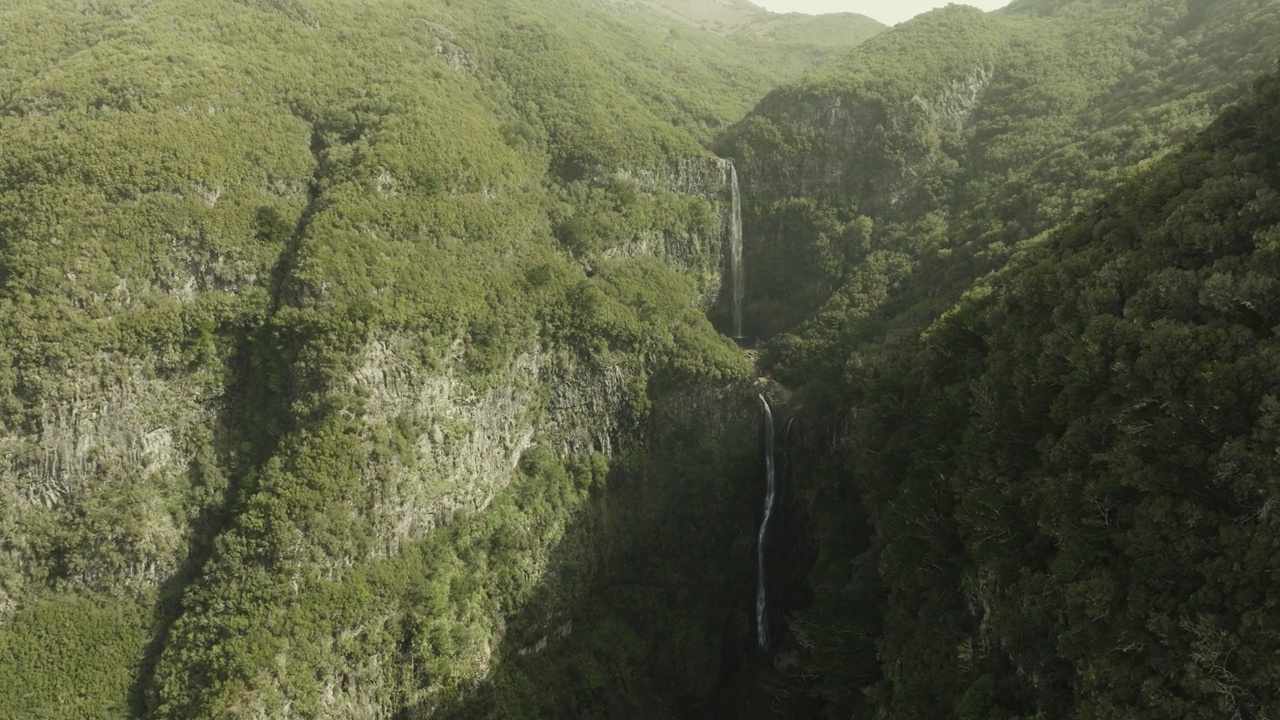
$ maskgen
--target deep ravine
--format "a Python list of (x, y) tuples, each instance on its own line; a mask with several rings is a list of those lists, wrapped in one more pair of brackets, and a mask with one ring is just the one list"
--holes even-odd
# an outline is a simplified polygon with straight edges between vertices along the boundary
[(774, 427), (772, 410), (764, 395), (759, 395), (765, 420), (763, 448), (766, 472), (766, 491), (762, 521), (758, 532), (757, 553), (757, 581), (756, 618), (757, 638), (760, 649), (768, 650), (770, 643), (767, 613), (767, 597), (765, 563), (765, 556), (768, 527), (773, 513), (776, 493), (774, 447)]

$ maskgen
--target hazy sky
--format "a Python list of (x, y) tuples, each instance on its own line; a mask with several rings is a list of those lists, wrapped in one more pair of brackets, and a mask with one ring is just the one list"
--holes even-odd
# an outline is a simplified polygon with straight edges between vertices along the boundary
[[(751, 0), (755, 4), (777, 13), (797, 12), (815, 14), (841, 12), (856, 12), (873, 18), (890, 25), (906, 20), (920, 13), (949, 4), (948, 0)], [(959, 4), (971, 5), (989, 11), (1008, 5), (1011, 0), (967, 0)]]

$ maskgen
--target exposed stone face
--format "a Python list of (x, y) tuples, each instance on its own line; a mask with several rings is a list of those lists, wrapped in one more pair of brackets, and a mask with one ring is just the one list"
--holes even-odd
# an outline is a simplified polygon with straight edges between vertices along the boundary
[(488, 506), (496, 493), (514, 479), (519, 459), (537, 438), (565, 457), (596, 452), (612, 455), (624, 441), (619, 415), (627, 400), (628, 372), (617, 365), (606, 369), (589, 368), (569, 354), (533, 346), (510, 360), (502, 383), (479, 390), (468, 380), (462, 341), (455, 342), (436, 368), (423, 367), (408, 336), (394, 335), (367, 344), (349, 383), (365, 400), (365, 423), (374, 429), (413, 433), (410, 453), (375, 468), (372, 453), (366, 486), (374, 489), (366, 513), (378, 532), (378, 555), (394, 555), (403, 543), (417, 539), (461, 513), (478, 511)]
[[(869, 104), (856, 94), (817, 95), (797, 101), (783, 109), (775, 120), (816, 133), (809, 139), (814, 151), (795, 154), (767, 167), (754, 167), (741, 178), (747, 194), (758, 199), (823, 196), (841, 194), (859, 198), (863, 214), (878, 215), (904, 203), (921, 179), (929, 175), (939, 153), (938, 136), (962, 130), (980, 106), (982, 95), (994, 77), (993, 69), (980, 66), (964, 76), (951, 79), (944, 90), (929, 97), (918, 95), (896, 105)], [(924, 143), (908, 148), (904, 158), (883, 157), (886, 135), (904, 130), (924, 139)]]
[(409, 456), (393, 459), (391, 468), (381, 468), (382, 480), (377, 480), (378, 467), (368, 466), (369, 487), (375, 488), (367, 511), (378, 532), (379, 555), (395, 554), (403, 542), (422, 537), (432, 529), (449, 521), (458, 513), (486, 508), (496, 491), (511, 481), (520, 457), (533, 441), (532, 411), (536, 400), (535, 386), (545, 358), (537, 348), (516, 357), (508, 367), (509, 381), (498, 387), (477, 392), (468, 384), (462, 364), (463, 345), (455, 342), (438, 370), (425, 369), (415, 358), (410, 338), (394, 335), (367, 345), (350, 383), (366, 397), (366, 424), (377, 427), (400, 426), (413, 435)]
[(11, 603), (11, 596), (29, 577), (45, 575), (50, 558), (30, 541), (55, 532), (64, 548), (59, 583), (103, 592), (146, 592), (177, 569), (184, 550), (193, 465), (217, 421), (216, 389), (195, 375), (161, 373), (154, 362), (104, 353), (86, 358), (61, 371), (48, 371), (48, 377), (28, 379), (42, 386), (39, 408), (32, 408), (33, 422), (0, 428), (0, 525), (9, 541), (0, 546), (0, 618)]
[(452, 69), (459, 72), (470, 72), (474, 70), (475, 64), (471, 57), (457, 42), (457, 35), (451, 30), (439, 24), (423, 19), (421, 21), (429, 36), (426, 40), (434, 55)]
[[(105, 355), (92, 357), (48, 382), (33, 430), (10, 427), (0, 433), (0, 517), (13, 541), (0, 546), (0, 621), (16, 608), (39, 556), (20, 539), (40, 533), (24, 531), (21, 522), (75, 515), (78, 507), (115, 495), (165, 498), (135, 507), (136, 527), (87, 527), (97, 545), (76, 546), (79, 570), (67, 582), (84, 589), (125, 588), (132, 593), (148, 593), (176, 571), (186, 549), (188, 494), (195, 464), (209, 455), (214, 427), (219, 423), (221, 387), (211, 378), (183, 374), (168, 376), (146, 361)], [(428, 367), (410, 336), (388, 334), (366, 344), (345, 387), (363, 398), (363, 423), (372, 437), (398, 426), (411, 434), (409, 455), (389, 460), (370, 451), (367, 468), (368, 504), (360, 509), (376, 534), (375, 557), (386, 557), (462, 513), (480, 511), (514, 478), (520, 457), (537, 439), (564, 457), (597, 452), (612, 455), (643, 436), (642, 429), (627, 426), (628, 407), (645, 388), (643, 367), (593, 366), (566, 352), (531, 346), (510, 359), (501, 382), (476, 385), (465, 366), (465, 347), (458, 341)], [(342, 637), (335, 636), (333, 678), (323, 686), (330, 717), (378, 717), (392, 673), (374, 656), (342, 667)], [(477, 679), (486, 673), (492, 649), (477, 648), (473, 664)], [(332, 575), (369, 558), (330, 558)], [(708, 401), (701, 394), (689, 401), (702, 406)]]
[[(736, 447), (755, 425), (744, 387), (697, 387), (647, 399), (649, 369), (638, 364), (597, 366), (570, 352), (533, 345), (510, 359), (500, 381), (476, 382), (465, 367), (465, 344), (457, 340), (434, 362), (424, 363), (412, 337), (392, 333), (369, 342), (359, 355), (348, 387), (364, 400), (363, 423), (373, 437), (396, 428), (415, 434), (408, 455), (388, 460), (369, 449), (366, 483), (370, 502), (362, 510), (377, 536), (373, 558), (332, 558), (331, 575), (340, 575), (344, 568), (397, 553), (402, 547), (465, 514), (483, 510), (516, 476), (521, 455), (537, 441), (564, 458), (597, 452), (611, 456), (652, 441), (651, 430), (694, 427), (706, 432), (712, 442)], [(398, 677), (383, 655), (343, 654), (346, 647), (361, 648), (360, 640), (391, 620), (385, 618), (338, 631), (325, 644), (322, 661), (313, 655), (309, 660), (326, 679), (320, 699), (326, 717), (359, 719), (384, 717)], [(477, 637), (450, 658), (452, 678), (478, 686), (490, 672), (496, 649), (487, 636)], [(574, 619), (567, 608), (559, 608), (538, 627), (542, 629), (519, 654), (538, 654), (573, 633)], [(641, 488), (628, 511), (662, 522), (672, 499), (659, 488)], [(721, 488), (708, 490), (726, 503), (733, 481), (726, 477)], [(279, 710), (258, 697), (265, 718)], [(654, 404), (641, 412), (631, 405), (651, 399)]]
[(641, 191), (652, 193), (661, 190), (677, 194), (695, 196), (715, 200), (728, 193), (728, 174), (732, 161), (711, 156), (700, 158), (685, 158), (670, 164), (667, 168), (633, 170), (621, 169), (616, 172), (617, 177), (635, 182)]
[[(257, 258), (240, 257), (235, 254), (202, 247), (203, 243), (197, 238), (170, 234), (167, 239), (171, 249), (164, 262), (157, 264), (156, 276), (151, 287), (143, 286), (147, 291), (167, 294), (179, 302), (190, 303), (200, 295), (212, 291), (236, 294), (258, 283), (261, 264)], [(111, 300), (129, 302), (133, 294), (127, 279), (122, 278)], [(104, 295), (94, 299), (106, 299)]]
[(710, 203), (715, 231), (713, 237), (691, 230), (675, 233), (650, 230), (606, 251), (605, 257), (631, 257), (644, 254), (653, 256), (674, 267), (682, 269), (695, 284), (700, 297), (700, 309), (708, 310), (720, 302), (731, 222), (730, 197), (730, 170), (733, 161), (711, 156), (700, 158), (685, 158), (660, 169), (619, 169), (613, 177), (633, 182), (640, 191), (648, 193), (664, 192), (702, 199)]
[(953, 79), (950, 83), (948, 89), (933, 98), (925, 98), (918, 95), (914, 96), (911, 102), (933, 118), (936, 125), (942, 129), (962, 130), (977, 109), (983, 92), (990, 84), (995, 72), (988, 68), (977, 68), (966, 77)]

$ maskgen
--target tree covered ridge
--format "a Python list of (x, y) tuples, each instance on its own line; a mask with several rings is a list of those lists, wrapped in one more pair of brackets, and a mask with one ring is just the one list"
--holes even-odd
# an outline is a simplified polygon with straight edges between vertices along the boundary
[[(1272, 291), (1280, 280), (1280, 76), (1270, 75), (1195, 140), (1126, 181), (1105, 201), (1017, 252), (1007, 267), (978, 283), (916, 342), (844, 378), (837, 402), (845, 477), (818, 490), (842, 509), (822, 512), (830, 548), (858, 546), (859, 516), (866, 516), (872, 543), (858, 558), (830, 555), (819, 566), (815, 582), (829, 591), (796, 623), (819, 681), (813, 694), (830, 717), (857, 711), (902, 717), (1268, 717), (1277, 712), (1274, 538), (1280, 378), (1279, 310)], [(838, 641), (817, 629), (839, 627)]]
[[(1186, 140), (1245, 92), (1252, 75), (1269, 69), (1279, 51), (1280, 8), (1266, 0), (1240, 0), (1207, 4), (1182, 0), (1053, 3), (1054, 12), (1041, 16), (1018, 4), (992, 15), (961, 7), (940, 9), (874, 37), (839, 61), (772, 91), (749, 115), (717, 139), (718, 153), (738, 159), (748, 202), (746, 266), (762, 269), (749, 284), (748, 308), (761, 338), (788, 331), (804, 320), (840, 334), (841, 318), (851, 311), (878, 315), (881, 319), (914, 317), (915, 328), (947, 308), (976, 278), (1004, 264), (1015, 245), (1050, 229), (1101, 198), (1137, 165)], [(822, 256), (834, 248), (851, 258), (911, 269), (893, 277), (887, 303), (867, 303)], [(833, 222), (798, 225), (791, 205), (808, 202)], [(859, 217), (873, 221), (871, 237), (860, 240)]]
[[(7, 150), (0, 164), (0, 479), (0, 662), (22, 687), (0, 694), (0, 715), (29, 718), (56, 708), (66, 717), (222, 717), (258, 714), (441, 713), (471, 694), (513, 643), (580, 610), (589, 589), (605, 583), (621, 599), (600, 609), (601, 627), (635, 637), (628, 577), (605, 579), (600, 564), (635, 549), (626, 540), (593, 538), (584, 527), (644, 525), (636, 543), (665, 543), (667, 488), (729, 495), (745, 444), (697, 455), (679, 476), (645, 454), (664, 397), (693, 384), (729, 388), (746, 381), (747, 364), (699, 311), (708, 268), (664, 266), (631, 246), (719, 236), (715, 197), (626, 179), (709, 157), (698, 139), (733, 118), (776, 73), (744, 50), (759, 45), (716, 38), (667, 51), (669, 25), (626, 22), (571, 1), (467, 5), (269, 1), (19, 2), (0, 9), (0, 134)], [(655, 650), (644, 637), (594, 671), (632, 674)], [(707, 694), (707, 682), (676, 662), (661, 672), (681, 694)], [(65, 636), (101, 643), (101, 652), (41, 655), (40, 647)], [(716, 646), (690, 630), (675, 646), (688, 663), (704, 662)], [(672, 426), (690, 431), (656, 446), (709, 444), (689, 408)], [(703, 526), (709, 548), (732, 548), (733, 515)], [(708, 575), (689, 564), (657, 576), (674, 587)], [(697, 627), (718, 600), (695, 604), (671, 625)], [(678, 693), (664, 683), (648, 698), (656, 709)], [(733, 577), (687, 590), (721, 596)], [(517, 692), (493, 705), (497, 714), (526, 699)], [(605, 494), (632, 511), (621, 520)]]

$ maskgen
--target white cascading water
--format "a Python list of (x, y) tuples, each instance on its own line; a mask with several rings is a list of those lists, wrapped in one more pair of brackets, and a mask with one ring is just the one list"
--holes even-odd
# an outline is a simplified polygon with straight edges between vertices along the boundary
[(741, 205), (738, 178), (735, 166), (730, 162), (731, 208), (732, 219), (730, 240), (732, 284), (733, 288), (733, 335), (735, 339), (743, 337), (743, 319), (742, 306), (745, 288), (742, 267), (742, 228)]
[(773, 418), (770, 406), (764, 396), (760, 395), (765, 421), (765, 443), (764, 452), (766, 464), (766, 480), (767, 486), (763, 517), (758, 534), (758, 580), (756, 607), (757, 637), (759, 646), (763, 651), (769, 648), (769, 633), (766, 612), (765, 555), (766, 532), (774, 507), (775, 491), (774, 438)]

